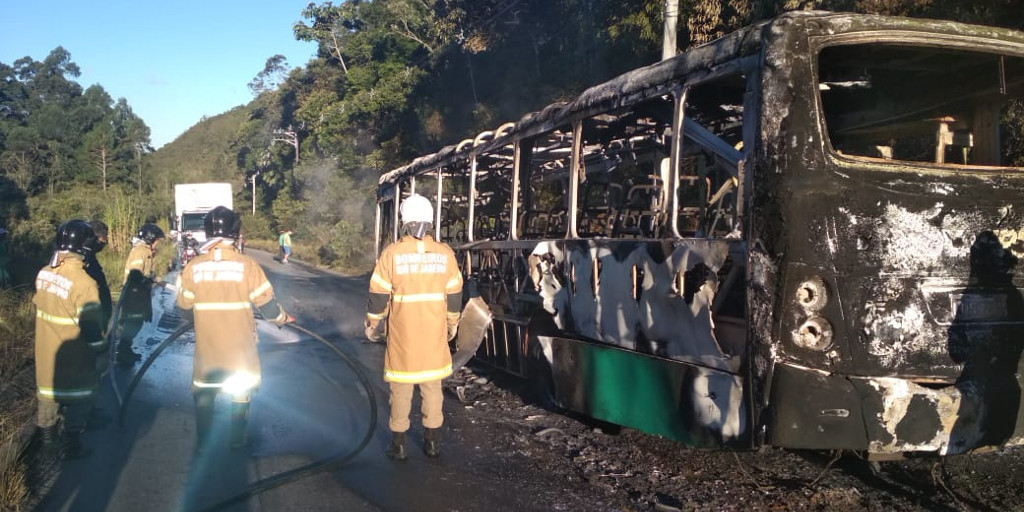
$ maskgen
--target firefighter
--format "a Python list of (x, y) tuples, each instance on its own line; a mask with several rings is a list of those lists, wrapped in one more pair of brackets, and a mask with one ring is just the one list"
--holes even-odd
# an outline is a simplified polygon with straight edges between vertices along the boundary
[(132, 242), (133, 246), (126, 260), (122, 290), (120, 322), (121, 326), (120, 340), (117, 349), (117, 364), (129, 367), (142, 357), (132, 349), (134, 339), (144, 323), (152, 320), (151, 294), (153, 283), (163, 284), (155, 274), (154, 254), (159, 241), (164, 238), (163, 230), (153, 223), (146, 223), (138, 231)]
[(132, 248), (126, 261), (124, 273), (124, 281), (127, 282), (132, 270), (138, 270), (143, 277), (152, 281), (156, 281), (154, 258), (158, 242), (166, 237), (163, 231), (157, 224), (145, 223), (132, 239)]
[(57, 229), (54, 253), (48, 265), (39, 270), (36, 280), (36, 291), (33, 301), (36, 308), (35, 343), (35, 361), (38, 405), (37, 422), (44, 446), (51, 450), (58, 447), (60, 424), (63, 419), (65, 454), (69, 459), (89, 455), (81, 441), (93, 403), (98, 380), (97, 361), (105, 350), (102, 319), (103, 315), (97, 284), (84, 268), (86, 255), (96, 250), (96, 238), (90, 224), (81, 220), (70, 220)]
[(236, 448), (246, 445), (246, 427), (251, 398), (261, 380), (253, 305), (258, 309), (262, 316), (280, 327), (295, 320), (275, 300), (273, 289), (260, 266), (249, 257), (239, 253), (235, 245), (241, 226), (240, 217), (230, 209), (219, 205), (205, 216), (204, 227), (208, 241), (200, 249), (200, 253), (179, 275), (177, 305), (193, 317), (196, 340), (193, 365), (193, 393), (196, 409), (197, 450), (201, 451), (207, 446), (213, 418), (215, 397), (220, 392), (230, 393), (232, 402), (231, 419), (231, 445)]
[(455, 336), (460, 316), (463, 280), (453, 252), (446, 244), (435, 241), (430, 235), (433, 219), (433, 207), (425, 197), (413, 193), (400, 206), (403, 234), (399, 241), (385, 248), (376, 263), (369, 287), (365, 332), (369, 341), (383, 341), (386, 332), (387, 344), (384, 361), (384, 379), (390, 386), (390, 413), (389, 426), (393, 438), (385, 453), (391, 458), (400, 461), (407, 458), (404, 446), (411, 408), (414, 388), (419, 385), (424, 433), (423, 448), (428, 457), (438, 457), (440, 453), (440, 428), (443, 422), (442, 409), (442, 379), (452, 374), (452, 361), (448, 343)]

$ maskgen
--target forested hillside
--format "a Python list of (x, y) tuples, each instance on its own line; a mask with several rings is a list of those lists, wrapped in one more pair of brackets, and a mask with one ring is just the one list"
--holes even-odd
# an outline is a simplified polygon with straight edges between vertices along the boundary
[[(125, 203), (136, 220), (151, 214), (165, 216), (171, 209), (173, 183), (201, 181), (230, 181), (236, 188), (236, 209), (247, 213), (244, 229), (251, 238), (271, 238), (283, 227), (294, 229), (300, 258), (349, 270), (365, 270), (369, 264), (373, 189), (380, 174), (420, 155), (497, 126), (633, 68), (657, 61), (661, 51), (664, 0), (346, 0), (311, 4), (291, 20), (296, 38), (318, 44), (317, 58), (305, 63), (288, 63), (280, 56), (272, 56), (249, 84), (254, 100), (248, 105), (206, 119), (155, 153), (149, 146), (149, 129), (122, 98), (115, 102), (97, 85), (84, 90), (74, 80), (78, 71), (67, 50), (58, 47), (42, 63), (26, 59), (0, 67), (0, 225), (8, 226), (22, 254), (39, 254), (56, 223), (71, 216), (112, 219), (111, 205)], [(679, 0), (679, 50), (787, 10), (815, 8), (961, 20), (1017, 28), (1024, 28), (1024, 13), (1013, 0), (843, 0), (821, 1), (771, 0)]]
[(176, 139), (151, 155), (147, 160), (149, 171), (154, 175), (153, 190), (162, 194), (173, 195), (173, 185), (177, 183), (202, 182), (212, 181), (221, 182), (230, 182), (239, 181), (239, 177), (234, 153), (232, 149), (238, 127), (245, 121), (249, 114), (248, 108), (238, 107), (225, 113), (205, 118)]

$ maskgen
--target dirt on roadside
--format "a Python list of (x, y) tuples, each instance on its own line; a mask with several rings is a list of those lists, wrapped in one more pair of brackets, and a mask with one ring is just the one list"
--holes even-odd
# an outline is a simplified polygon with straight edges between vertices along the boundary
[(606, 510), (609, 503), (617, 510), (670, 512), (679, 510), (860, 511), (894, 510), (947, 511), (1024, 511), (1024, 451), (1020, 448), (985, 454), (919, 458), (892, 462), (867, 462), (854, 454), (783, 450), (772, 448), (749, 452), (697, 450), (663, 438), (547, 410), (529, 402), (519, 381), (475, 367), (461, 370), (448, 384), (449, 398), (460, 400), (472, 424), (460, 429), (461, 442), (482, 442), (501, 457), (537, 467), (540, 473), (558, 475), (584, 484), (592, 490), (593, 501), (576, 502), (576, 510)]

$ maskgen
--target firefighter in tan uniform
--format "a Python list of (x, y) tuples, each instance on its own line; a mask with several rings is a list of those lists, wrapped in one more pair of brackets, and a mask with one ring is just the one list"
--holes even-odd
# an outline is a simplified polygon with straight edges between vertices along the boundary
[(392, 441), (385, 454), (396, 460), (406, 460), (404, 444), (408, 428), (414, 387), (419, 386), (422, 403), (421, 408), (424, 431), (424, 451), (430, 458), (439, 456), (440, 428), (443, 422), (442, 409), (443, 396), (441, 381), (452, 373), (452, 361), (448, 343), (456, 335), (461, 309), (463, 280), (453, 252), (447, 245), (436, 241), (428, 234), (432, 228), (433, 210), (429, 200), (414, 193), (403, 202), (400, 209), (404, 234), (399, 241), (385, 248), (378, 259), (369, 285), (368, 304), (365, 326), (367, 338), (379, 342), (384, 336), (382, 326), (386, 322), (387, 345), (384, 362), (384, 380), (390, 383), (390, 414), (389, 427), (392, 432)]
[(230, 209), (220, 206), (206, 214), (204, 226), (208, 241), (200, 250), (200, 254), (183, 268), (179, 277), (177, 306), (193, 313), (196, 342), (193, 365), (193, 392), (196, 408), (197, 450), (202, 450), (207, 444), (212, 424), (216, 394), (222, 391), (231, 394), (232, 405), (231, 445), (236, 448), (246, 445), (246, 428), (251, 397), (261, 380), (253, 304), (260, 311), (263, 317), (280, 326), (295, 320), (277, 304), (271, 285), (260, 266), (249, 257), (239, 253), (234, 244), (241, 227), (240, 218)]
[(57, 229), (54, 254), (49, 264), (40, 270), (36, 279), (36, 292), (33, 299), (36, 310), (35, 341), (35, 360), (38, 406), (37, 423), (45, 447), (53, 449), (58, 446), (60, 422), (63, 418), (65, 434), (65, 456), (76, 459), (88, 454), (81, 441), (94, 400), (98, 379), (97, 364), (106, 348), (103, 332), (103, 313), (97, 284), (84, 268), (86, 254), (95, 250), (96, 239), (92, 227), (84, 220), (70, 220)]
[(159, 240), (165, 238), (165, 234), (160, 227), (154, 224), (148, 223), (142, 226), (132, 240), (133, 245), (126, 261), (123, 280), (127, 283), (131, 270), (138, 270), (146, 278), (150, 280), (156, 280), (154, 257)]
[(138, 231), (131, 241), (133, 245), (126, 260), (123, 285), (121, 293), (120, 338), (117, 348), (117, 364), (130, 366), (142, 357), (132, 349), (133, 341), (145, 322), (152, 321), (152, 288), (154, 283), (162, 284), (155, 274), (154, 256), (158, 242), (166, 236), (156, 224), (146, 223)]

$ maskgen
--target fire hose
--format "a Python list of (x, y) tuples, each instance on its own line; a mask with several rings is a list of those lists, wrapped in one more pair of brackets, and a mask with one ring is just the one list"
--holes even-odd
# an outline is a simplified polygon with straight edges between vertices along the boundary
[[(264, 492), (318, 473), (335, 469), (346, 464), (359, 454), (370, 442), (376, 428), (378, 415), (376, 399), (370, 381), (351, 358), (321, 336), (295, 323), (288, 323), (288, 327), (317, 341), (328, 347), (351, 368), (365, 390), (370, 409), (370, 420), (366, 433), (356, 448), (349, 453), (314, 462), (255, 482), (242, 491), (200, 510), (200, 512), (214, 512)], [(466, 364), (479, 347), (492, 320), (492, 314), (484, 301), (475, 293), (471, 293), (471, 297), (464, 308), (455, 346), (457, 350), (453, 355), (453, 367), (457, 369)], [(167, 346), (194, 326), (190, 321), (179, 327), (157, 346), (131, 381), (122, 400), (112, 371), (111, 382), (119, 403), (119, 424), (123, 425), (125, 411), (132, 395), (145, 373)], [(122, 304), (120, 299), (110, 325), (115, 327)]]
[[(369, 443), (373, 437), (376, 428), (378, 415), (376, 399), (369, 379), (354, 360), (321, 336), (297, 324), (290, 323), (286, 326), (317, 341), (329, 348), (349, 366), (364, 388), (369, 405), (370, 420), (366, 432), (358, 445), (348, 453), (310, 463), (255, 482), (242, 491), (202, 509), (201, 512), (213, 512), (244, 500), (256, 495), (317, 473), (333, 470), (346, 464), (359, 454)], [(119, 402), (119, 424), (123, 425), (125, 412), (135, 389), (148, 369), (168, 345), (194, 326), (190, 321), (180, 326), (155, 348), (131, 380), (122, 399), (111, 371), (111, 379), (115, 393)], [(116, 309), (120, 310), (121, 301)]]

